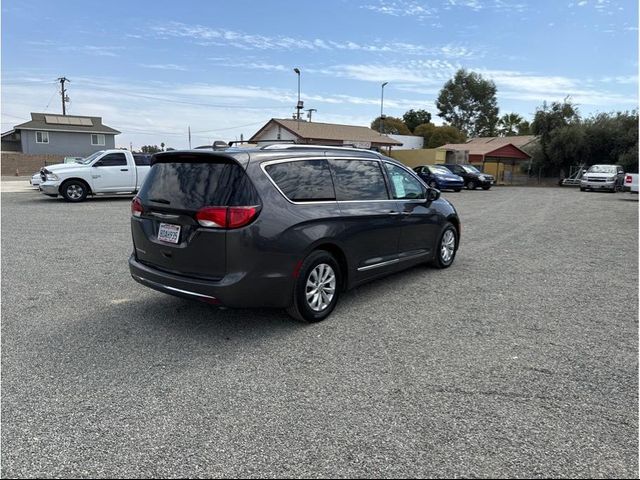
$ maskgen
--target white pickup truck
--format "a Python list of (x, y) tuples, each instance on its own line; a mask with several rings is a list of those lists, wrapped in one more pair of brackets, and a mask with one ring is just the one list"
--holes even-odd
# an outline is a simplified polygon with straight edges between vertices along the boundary
[(131, 152), (122, 150), (113, 149), (100, 151), (74, 163), (65, 163), (43, 167), (40, 172), (41, 182), (38, 189), (44, 194), (53, 197), (60, 195), (66, 200), (72, 202), (83, 202), (88, 195), (111, 194), (136, 194), (142, 184), (150, 168), (148, 157), (134, 157)]

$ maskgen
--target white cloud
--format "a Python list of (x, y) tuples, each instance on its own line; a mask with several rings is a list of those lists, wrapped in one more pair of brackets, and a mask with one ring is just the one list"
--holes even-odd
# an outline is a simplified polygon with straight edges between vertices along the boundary
[(362, 5), (361, 8), (387, 15), (397, 17), (413, 17), (422, 20), (436, 16), (437, 12), (435, 8), (430, 7), (423, 3), (414, 1), (400, 1), (380, 0), (375, 4), (370, 4)]
[(97, 56), (118, 57), (120, 53), (115, 53), (124, 49), (123, 47), (105, 46), (84, 45), (80, 46), (70, 45), (65, 45), (63, 46), (59, 46), (57, 49), (63, 52), (74, 52), (81, 53), (89, 55)]
[(183, 71), (187, 71), (188, 69), (186, 67), (174, 64), (140, 64), (141, 67), (155, 69), (168, 70)]
[(150, 29), (158, 38), (181, 38), (190, 40), (201, 46), (229, 46), (245, 50), (310, 50), (314, 51), (327, 50), (379, 53), (396, 53), (416, 55), (440, 55), (450, 58), (464, 58), (479, 54), (478, 49), (459, 44), (448, 44), (440, 46), (432, 46), (396, 41), (384, 42), (380, 41), (367, 44), (346, 40), (341, 41), (317, 38), (313, 39), (294, 38), (290, 37), (257, 35), (221, 29), (217, 29), (199, 25), (190, 25), (178, 22), (171, 22), (165, 25), (153, 25)]

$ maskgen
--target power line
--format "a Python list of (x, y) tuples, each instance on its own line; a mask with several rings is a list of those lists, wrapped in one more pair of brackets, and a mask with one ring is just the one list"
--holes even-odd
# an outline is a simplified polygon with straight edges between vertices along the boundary
[(112, 89), (107, 87), (93, 86), (90, 89), (94, 90), (118, 93), (118, 94), (133, 97), (143, 98), (153, 100), (169, 103), (214, 107), (214, 108), (237, 109), (261, 110), (276, 109), (280, 109), (284, 110), (286, 107), (282, 105), (270, 105), (258, 107), (254, 107), (243, 105), (215, 104), (199, 102), (194, 102), (182, 100), (174, 100), (147, 94), (124, 92), (120, 90)]
[(44, 112), (46, 112), (50, 105), (50, 104), (57, 92), (57, 87), (52, 94), (44, 110)]

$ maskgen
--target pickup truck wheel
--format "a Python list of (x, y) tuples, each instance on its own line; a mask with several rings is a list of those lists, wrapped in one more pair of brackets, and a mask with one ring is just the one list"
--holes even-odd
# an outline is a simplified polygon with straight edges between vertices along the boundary
[(287, 310), (290, 316), (298, 320), (313, 323), (322, 321), (329, 316), (337, 304), (341, 279), (340, 267), (334, 257), (326, 251), (319, 250), (312, 253), (303, 261), (294, 287), (293, 298), (293, 303)]
[(77, 180), (71, 180), (62, 184), (60, 191), (62, 196), (66, 201), (73, 202), (81, 202), (85, 200), (89, 192), (89, 188), (84, 182)]

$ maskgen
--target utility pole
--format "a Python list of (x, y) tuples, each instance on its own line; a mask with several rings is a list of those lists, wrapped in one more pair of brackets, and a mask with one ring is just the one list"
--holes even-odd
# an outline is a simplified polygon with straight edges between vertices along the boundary
[(69, 99), (66, 95), (65, 85), (64, 87), (65, 82), (70, 82), (70, 80), (65, 77), (61, 77), (57, 79), (60, 83), (61, 87), (62, 109), (63, 115), (66, 115), (66, 103), (69, 102)]
[(313, 112), (317, 112), (317, 109), (314, 109), (312, 108), (305, 111), (309, 112), (307, 116), (308, 118), (310, 124), (312, 120), (312, 114)]
[(189, 149), (191, 149), (191, 135), (190, 126), (188, 126), (188, 137)]

